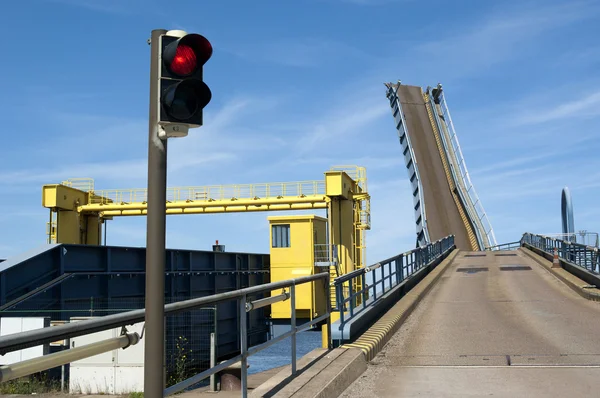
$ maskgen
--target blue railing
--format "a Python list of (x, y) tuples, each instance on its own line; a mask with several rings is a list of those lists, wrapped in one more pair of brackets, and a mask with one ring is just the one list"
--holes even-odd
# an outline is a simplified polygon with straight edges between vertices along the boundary
[[(436, 260), (447, 255), (454, 247), (454, 236), (451, 235), (430, 244), (396, 256), (364, 268), (358, 269), (334, 279), (334, 283), (336, 295), (336, 307), (340, 314), (340, 330), (345, 326), (343, 325), (368, 308), (375, 301), (396, 286)], [(367, 285), (367, 276), (371, 277), (371, 283)], [(357, 290), (357, 286), (363, 287)], [(345, 290), (348, 294), (344, 295)]]
[(521, 241), (518, 241), (514, 242), (504, 243), (493, 246), (486, 248), (487, 251), (508, 250), (517, 250), (520, 246), (521, 248)]
[(568, 262), (600, 276), (600, 261), (598, 248), (581, 244), (558, 239), (542, 235), (538, 235), (529, 233), (525, 233), (521, 240), (521, 244), (526, 243), (549, 254), (553, 254), (556, 248), (559, 257)]

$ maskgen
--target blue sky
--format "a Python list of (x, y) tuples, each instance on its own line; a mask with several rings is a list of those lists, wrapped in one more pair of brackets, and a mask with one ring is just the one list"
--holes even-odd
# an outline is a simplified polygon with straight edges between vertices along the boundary
[[(600, 3), (592, 1), (462, 1), (359, 0), (235, 1), (218, 0), (157, 2), (152, 0), (25, 0), (3, 4), (4, 55), (0, 70), (0, 109), (5, 137), (0, 164), (0, 259), (44, 244), (47, 210), (41, 207), (41, 185), (75, 177), (93, 177), (98, 189), (146, 187), (149, 46), (145, 43), (153, 28), (180, 29), (204, 34), (214, 45), (214, 53), (204, 72), (214, 97), (205, 111), (205, 127), (191, 131), (189, 137), (169, 141), (169, 186), (318, 180), (329, 167), (342, 163), (366, 166), (372, 198), (372, 229), (367, 236), (369, 263), (413, 248), (415, 234), (410, 187), (383, 83), (400, 79), (404, 84), (427, 86), (442, 82), (471, 177), (500, 242), (517, 241), (523, 232), (560, 232), (560, 192), (567, 184), (573, 195), (576, 229), (600, 230), (600, 140), (600, 45)], [(167, 247), (209, 249), (217, 238), (230, 251), (268, 252), (268, 213), (168, 217)], [(108, 244), (145, 246), (145, 217), (116, 219), (109, 224)]]

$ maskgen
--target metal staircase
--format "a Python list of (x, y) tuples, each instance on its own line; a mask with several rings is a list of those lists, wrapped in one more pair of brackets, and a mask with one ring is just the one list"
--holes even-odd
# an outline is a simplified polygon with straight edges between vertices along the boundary
[[(330, 275), (330, 281), (332, 281), (336, 278), (342, 275), (339, 265), (340, 264), (338, 254), (337, 246), (329, 244), (314, 244), (314, 256), (315, 266), (320, 267), (323, 269), (327, 269)], [(330, 296), (331, 309), (337, 309), (336, 291), (332, 282), (329, 288)]]

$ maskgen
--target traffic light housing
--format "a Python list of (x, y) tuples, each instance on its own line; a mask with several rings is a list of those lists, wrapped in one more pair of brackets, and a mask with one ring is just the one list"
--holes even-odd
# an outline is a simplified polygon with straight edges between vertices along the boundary
[(184, 125), (188, 128), (199, 127), (203, 125), (203, 109), (210, 102), (212, 95), (210, 89), (203, 81), (203, 65), (212, 57), (212, 45), (205, 37), (199, 34), (187, 34), (178, 37), (169, 35), (169, 32), (161, 38), (160, 84), (159, 88), (160, 102), (159, 124), (164, 126), (169, 124)]

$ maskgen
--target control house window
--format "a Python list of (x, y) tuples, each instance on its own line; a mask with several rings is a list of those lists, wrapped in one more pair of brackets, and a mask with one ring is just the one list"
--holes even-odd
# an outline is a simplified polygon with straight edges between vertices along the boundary
[(272, 248), (285, 248), (290, 247), (290, 225), (272, 225)]

